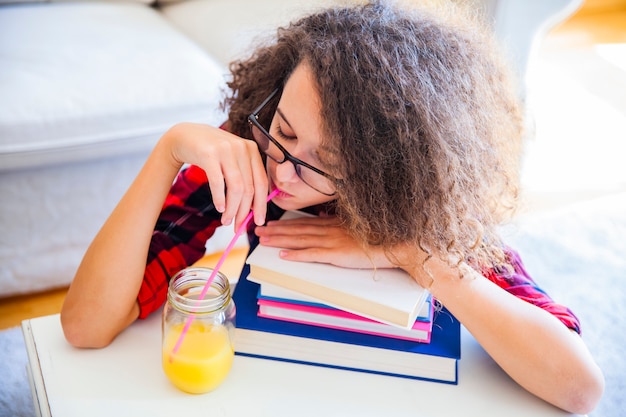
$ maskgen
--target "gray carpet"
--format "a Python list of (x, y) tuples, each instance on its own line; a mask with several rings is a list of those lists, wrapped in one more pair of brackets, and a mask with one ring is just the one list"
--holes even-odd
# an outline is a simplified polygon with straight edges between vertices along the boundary
[(578, 316), (581, 321), (583, 338), (604, 373), (606, 381), (605, 393), (599, 405), (590, 416), (597, 417), (623, 417), (626, 409), (626, 359), (622, 351), (626, 343), (626, 192), (519, 219), (518, 223), (507, 228), (508, 242), (519, 250), (529, 272), (536, 280), (555, 300), (570, 307)]
[(2, 358), (0, 362), (0, 417), (31, 417), (36, 415), (33, 405), (30, 388), (26, 371), (27, 355), (20, 327), (16, 327), (0, 332), (0, 354)]
[[(626, 409), (626, 361), (621, 351), (626, 342), (626, 192), (519, 219), (516, 223), (503, 229), (508, 242), (520, 252), (529, 271), (546, 291), (558, 301), (570, 307), (582, 319), (583, 337), (605, 374), (606, 380), (606, 392), (601, 402), (590, 417), (621, 417)], [(25, 368), (27, 359), (20, 328), (13, 328), (0, 333), (0, 353), (3, 359), (0, 363), (0, 416), (30, 417), (35, 415)]]

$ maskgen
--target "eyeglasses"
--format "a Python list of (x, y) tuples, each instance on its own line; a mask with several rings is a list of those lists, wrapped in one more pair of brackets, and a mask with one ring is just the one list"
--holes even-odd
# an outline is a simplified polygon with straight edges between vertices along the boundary
[(277, 96), (279, 89), (272, 92), (254, 111), (247, 119), (250, 124), (253, 137), (259, 148), (265, 155), (274, 161), (279, 164), (289, 161), (294, 165), (295, 171), (300, 179), (310, 187), (323, 194), (329, 196), (336, 194), (336, 179), (332, 176), (317, 168), (293, 156), (274, 138), (270, 134), (266, 128), (262, 126), (258, 119), (261, 112), (269, 102)]

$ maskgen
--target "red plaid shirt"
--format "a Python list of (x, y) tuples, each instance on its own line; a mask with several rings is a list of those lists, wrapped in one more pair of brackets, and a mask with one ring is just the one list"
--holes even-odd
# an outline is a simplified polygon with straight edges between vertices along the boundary
[[(196, 166), (191, 166), (180, 172), (168, 195), (152, 236), (144, 278), (137, 298), (140, 309), (140, 318), (144, 318), (162, 306), (166, 299), (169, 278), (198, 260), (204, 255), (206, 242), (220, 225), (220, 213), (214, 209), (205, 172)], [(489, 279), (508, 292), (551, 313), (568, 327), (580, 333), (580, 322), (570, 309), (554, 302), (534, 281), (527, 273), (518, 254), (512, 250), (508, 250), (509, 260), (514, 269), (513, 273), (506, 274), (491, 270), (484, 274)], [(267, 215), (268, 220), (279, 218), (283, 212), (271, 203)], [(254, 235), (250, 233), (251, 247), (257, 246)]]

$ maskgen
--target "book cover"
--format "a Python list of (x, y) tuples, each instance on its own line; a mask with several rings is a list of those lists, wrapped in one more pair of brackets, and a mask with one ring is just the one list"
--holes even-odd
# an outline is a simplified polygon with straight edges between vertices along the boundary
[(456, 384), (458, 372), (457, 365), (460, 358), (460, 323), (444, 309), (435, 313), (430, 343), (426, 344), (412, 341), (289, 322), (264, 318), (257, 315), (257, 301), (258, 285), (246, 278), (250, 268), (246, 266), (234, 290), (233, 299), (237, 307), (237, 313), (235, 343), (235, 352), (239, 355), (373, 373)]
[(338, 309), (269, 300), (265, 299), (258, 299), (258, 315), (261, 317), (311, 325), (338, 329), (347, 331), (351, 331), (415, 341), (429, 344), (432, 327), (432, 322), (416, 321), (411, 329), (407, 329), (389, 325), (372, 320)]
[[(429, 293), (405, 272), (399, 269), (359, 269), (343, 268), (327, 264), (294, 262), (281, 259), (278, 254), (281, 249), (258, 245), (248, 257), (247, 262), (250, 266), (250, 280), (262, 284), (270, 284), (303, 294), (319, 302), (374, 320), (406, 328), (412, 327)], [(301, 212), (287, 211), (282, 218), (293, 218), (309, 215)]]

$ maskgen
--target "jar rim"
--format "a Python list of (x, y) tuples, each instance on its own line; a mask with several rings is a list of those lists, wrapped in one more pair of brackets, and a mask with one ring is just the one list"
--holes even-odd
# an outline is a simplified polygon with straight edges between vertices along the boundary
[(209, 314), (220, 310), (226, 307), (230, 301), (231, 297), (229, 280), (222, 272), (217, 272), (205, 294), (204, 298), (200, 299), (199, 297), (207, 282), (213, 272), (213, 268), (203, 267), (190, 267), (180, 271), (171, 278), (169, 282), (167, 298), (171, 306), (184, 313), (203, 314)]

